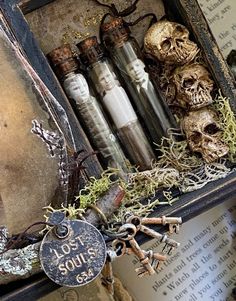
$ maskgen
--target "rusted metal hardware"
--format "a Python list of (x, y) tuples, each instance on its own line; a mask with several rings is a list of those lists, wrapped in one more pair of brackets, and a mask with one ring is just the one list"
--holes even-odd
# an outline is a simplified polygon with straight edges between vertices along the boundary
[(152, 266), (148, 257), (145, 253), (140, 247), (136, 240), (134, 238), (129, 241), (129, 243), (134, 253), (139, 259), (141, 264), (145, 269), (148, 273), (149, 275), (153, 275), (155, 272), (155, 271)]
[(125, 195), (125, 192), (123, 188), (117, 184), (113, 184), (107, 193), (106, 193), (100, 198), (96, 204), (96, 207), (90, 207), (86, 212), (84, 216), (87, 222), (92, 224), (96, 226), (102, 223), (106, 224), (107, 220), (120, 206), (123, 199)]
[(127, 223), (123, 225), (119, 228), (118, 233), (127, 233), (121, 238), (120, 239), (124, 241), (129, 241), (135, 237), (137, 231), (136, 226), (130, 223)]
[(112, 295), (114, 294), (114, 279), (113, 274), (112, 263), (110, 259), (111, 258), (107, 258), (105, 265), (102, 272), (102, 284), (107, 288), (108, 292)]
[[(142, 266), (136, 269), (139, 277), (142, 277), (146, 275), (150, 275), (154, 274), (156, 269), (158, 269), (160, 263), (166, 260), (172, 249), (178, 247), (179, 243), (174, 240), (169, 238), (167, 235), (163, 235), (144, 225), (156, 224), (163, 225), (169, 224), (169, 232), (171, 233), (179, 231), (179, 226), (182, 222), (182, 219), (177, 217), (167, 217), (163, 216), (159, 218), (141, 218), (137, 216), (130, 212), (127, 212), (124, 217), (124, 224), (120, 226), (117, 232), (117, 239), (113, 240), (112, 247), (118, 257), (122, 256), (126, 254), (135, 254), (139, 259)], [(156, 253), (151, 250), (146, 251), (142, 250), (135, 238), (136, 233), (140, 231), (153, 238), (155, 238), (161, 243), (165, 244), (162, 250), (163, 254)], [(168, 254), (164, 254), (164, 252)]]
[(145, 254), (143, 250), (142, 250), (137, 242), (134, 238), (135, 234), (136, 236), (137, 229), (135, 225), (127, 223), (121, 226), (118, 232), (122, 232), (127, 231), (128, 234), (124, 237), (120, 239), (126, 242), (127, 240), (132, 249), (135, 255), (139, 258), (140, 262), (145, 268), (148, 272), (150, 276), (151, 275), (155, 273), (154, 269), (152, 267), (150, 261), (149, 263), (149, 259)]
[[(143, 250), (143, 254), (144, 254), (146, 258), (148, 258), (151, 263), (152, 269), (155, 271), (159, 268), (160, 264), (160, 262), (166, 261), (168, 256), (157, 253), (155, 253), (151, 250), (146, 251), (144, 250)], [(142, 266), (135, 269), (135, 272), (137, 272), (138, 276), (141, 277), (148, 275), (150, 275), (149, 271), (147, 270), (145, 266)], [(134, 253), (132, 248), (126, 248), (126, 254), (130, 255)]]
[(167, 235), (163, 235), (155, 231), (154, 230), (142, 225), (140, 228), (140, 231), (149, 236), (153, 238), (155, 238), (162, 243), (164, 243), (172, 248), (177, 248), (180, 244), (174, 240), (169, 238)]
[[(140, 231), (141, 227), (141, 226), (150, 225), (169, 225), (169, 232), (170, 234), (179, 232), (179, 227), (182, 223), (182, 219), (178, 217), (165, 217), (167, 216), (148, 218), (141, 218), (132, 214), (133, 213), (126, 213), (128, 214), (124, 217), (126, 221), (126, 222), (134, 224)], [(145, 229), (147, 228), (142, 228)]]
[(169, 232), (170, 234), (175, 233), (179, 233), (180, 226), (182, 223), (182, 219), (178, 217), (168, 217), (162, 216), (162, 217), (144, 218), (143, 217), (141, 221), (142, 225), (159, 225), (157, 224), (164, 225), (169, 225)]
[(128, 248), (126, 246), (126, 242), (119, 239), (115, 239), (114, 241), (113, 239), (112, 245), (112, 249), (115, 251), (117, 258), (130, 253), (127, 253)]

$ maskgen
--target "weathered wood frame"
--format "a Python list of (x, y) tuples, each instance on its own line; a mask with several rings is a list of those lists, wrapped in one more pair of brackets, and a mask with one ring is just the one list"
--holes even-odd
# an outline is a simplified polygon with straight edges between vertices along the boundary
[[(0, 0), (0, 8), (16, 38), (21, 46), (32, 66), (47, 86), (51, 92), (64, 107), (68, 106), (68, 111), (76, 139), (78, 147), (89, 145), (87, 138), (80, 127), (58, 82), (51, 70), (45, 57), (39, 48), (35, 39), (24, 17), (24, 14), (56, 0)], [(206, 60), (214, 78), (224, 96), (229, 97), (232, 108), (236, 113), (236, 95), (235, 82), (224, 60), (215, 40), (196, 0), (164, 0), (166, 11), (175, 12), (175, 20), (180, 20), (186, 24), (202, 49)], [(236, 171), (227, 176), (227, 177), (208, 184), (203, 188), (198, 190), (181, 196), (179, 201), (170, 206), (158, 207), (158, 215), (164, 215), (181, 216), (184, 222), (222, 202), (226, 201), (233, 198), (236, 192)], [(29, 300), (36, 299), (57, 288), (58, 286), (47, 280), (43, 274), (14, 285), (14, 290), (12, 284), (5, 288), (1, 300)], [(99, 175), (100, 167), (98, 162), (93, 160), (88, 163), (89, 174)], [(139, 239), (145, 241), (144, 236)], [(157, 214), (155, 211), (153, 215)]]

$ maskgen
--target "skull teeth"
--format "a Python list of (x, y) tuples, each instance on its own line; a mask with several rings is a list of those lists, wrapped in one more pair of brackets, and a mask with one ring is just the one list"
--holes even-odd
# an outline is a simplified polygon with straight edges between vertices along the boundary
[(196, 63), (192, 63), (185, 66), (179, 67), (175, 69), (173, 79), (173, 83), (176, 87), (177, 92), (176, 97), (182, 107), (194, 109), (209, 105), (213, 101), (211, 96), (211, 92), (213, 88), (213, 82), (210, 77), (208, 70), (201, 64)]
[(197, 93), (195, 92), (193, 96), (191, 103), (190, 101), (190, 106), (194, 108), (199, 108), (203, 106), (209, 105), (213, 101), (210, 94), (207, 91), (201, 90)]
[[(223, 143), (219, 141), (217, 145), (215, 144), (213, 145), (214, 147), (210, 147), (210, 145), (206, 145), (205, 149), (204, 147), (204, 152), (203, 157), (206, 162), (207, 163), (211, 163), (217, 160), (217, 159), (222, 157), (226, 155), (228, 152), (229, 151), (228, 146), (224, 145)], [(217, 150), (215, 147), (215, 146), (217, 146)]]
[(177, 58), (177, 62), (182, 64), (190, 62), (196, 55), (197, 54), (199, 50), (195, 44), (191, 42), (186, 42), (185, 40), (181, 46), (179, 46), (175, 45), (174, 50), (176, 54)]

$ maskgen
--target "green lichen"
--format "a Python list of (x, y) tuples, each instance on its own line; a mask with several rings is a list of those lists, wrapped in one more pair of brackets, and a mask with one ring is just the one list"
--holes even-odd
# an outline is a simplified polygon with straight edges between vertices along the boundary
[[(84, 212), (89, 205), (95, 204), (100, 197), (109, 190), (112, 184), (116, 182), (124, 189), (126, 193), (121, 206), (118, 211), (110, 218), (109, 223), (113, 221), (121, 221), (123, 216), (128, 210), (140, 216), (148, 216), (156, 206), (169, 204), (170, 205), (178, 199), (174, 198), (169, 190), (172, 187), (177, 187), (183, 192), (189, 192), (200, 188), (212, 181), (226, 176), (230, 171), (225, 165), (225, 160), (221, 159), (211, 164), (204, 163), (203, 159), (192, 153), (189, 149), (186, 140), (179, 140), (179, 136), (183, 137), (183, 134), (172, 130), (168, 138), (163, 137), (161, 144), (157, 146), (160, 155), (157, 162), (154, 163), (151, 170), (139, 172), (129, 173), (126, 180), (119, 177), (118, 170), (112, 169), (108, 169), (104, 171), (99, 179), (91, 177), (86, 186), (80, 192), (76, 199), (76, 206), (70, 206), (67, 208), (62, 208), (69, 218), (76, 218)], [(236, 119), (229, 103), (229, 99), (224, 98), (220, 95), (215, 101), (214, 106), (219, 113), (222, 130), (222, 138), (229, 147), (229, 160), (236, 162)], [(163, 189), (164, 200), (161, 201), (155, 197), (155, 192), (161, 188)], [(47, 207), (48, 211), (52, 212), (52, 208)]]
[(156, 166), (154, 166), (152, 170), (149, 170), (142, 172), (131, 173), (127, 175), (127, 182), (118, 177), (118, 171), (112, 169), (108, 169), (103, 172), (101, 178), (97, 179), (91, 176), (91, 179), (85, 187), (76, 198), (79, 204), (79, 208), (84, 209), (89, 205), (95, 203), (111, 186), (114, 182), (111, 178), (116, 178), (116, 182), (126, 191), (125, 200), (122, 202), (126, 205), (147, 197), (153, 196), (158, 187), (171, 187), (179, 185), (178, 178), (178, 173), (176, 170), (168, 168), (166, 169), (162, 169)]
[(134, 201), (136, 202), (131, 202), (125, 203), (125, 200), (122, 204), (118, 211), (112, 217), (109, 222), (111, 223), (114, 222), (121, 222), (123, 219), (124, 215), (128, 212), (132, 212), (136, 215), (140, 217), (146, 217), (152, 212), (153, 212), (154, 208), (160, 205), (170, 205), (179, 199), (177, 198), (179, 197), (173, 197), (171, 192), (169, 191), (163, 191), (163, 194), (165, 199), (161, 201), (157, 198), (153, 200), (149, 199), (144, 203), (139, 200)]
[[(179, 174), (176, 170), (169, 168), (163, 169), (154, 164), (153, 169), (142, 172), (131, 173), (127, 175), (127, 181), (118, 177), (118, 170), (108, 169), (103, 172), (100, 179), (92, 177), (85, 187), (76, 198), (80, 209), (86, 209), (90, 204), (95, 204), (100, 197), (116, 182), (126, 191), (125, 196), (121, 206), (116, 214), (110, 220), (116, 221), (121, 220), (125, 212), (131, 211), (140, 216), (147, 216), (153, 209), (156, 206), (163, 203), (156, 199), (154, 201), (148, 200), (144, 205), (140, 200), (145, 198), (149, 198), (155, 195), (156, 190), (161, 187), (171, 187), (180, 185), (178, 180)], [(172, 200), (170, 196), (169, 198), (166, 198), (165, 204), (170, 204)]]
[(176, 132), (172, 131), (169, 138), (163, 137), (160, 145), (157, 145), (157, 148), (160, 153), (158, 160), (158, 165), (163, 168), (168, 167), (172, 167), (180, 172), (192, 170), (198, 167), (203, 163), (202, 159), (193, 154), (189, 149), (186, 140), (178, 141), (178, 138), (183, 134)]
[(179, 179), (179, 174), (177, 170), (173, 168), (161, 168), (155, 163), (152, 167), (152, 169), (140, 172), (133, 173), (128, 175), (128, 181), (126, 185), (126, 190), (130, 194), (127, 196), (128, 202), (133, 202), (137, 199), (149, 197), (155, 195), (156, 190), (161, 187), (167, 188), (176, 187), (180, 186)]
[(236, 162), (236, 118), (234, 113), (231, 108), (229, 100), (230, 99), (223, 97), (220, 92), (219, 95), (216, 99), (214, 103), (214, 108), (218, 111), (219, 115), (219, 119), (220, 125), (223, 131), (222, 133), (222, 137), (223, 141), (227, 144), (229, 148), (229, 152), (228, 156), (230, 161), (232, 162)]
[(26, 278), (40, 271), (39, 252), (40, 243), (35, 244), (29, 245), (24, 248), (20, 249), (12, 249), (8, 250), (2, 254), (1, 253), (0, 260), (0, 286), (8, 283), (14, 281)]
[[(46, 211), (46, 212), (44, 215), (45, 220), (47, 223), (52, 212), (62, 212), (65, 214), (66, 218), (72, 220), (80, 218), (82, 218), (85, 211), (84, 209), (76, 207), (76, 206), (74, 203), (73, 205), (69, 204), (68, 207), (65, 207), (62, 203), (61, 208), (54, 209), (50, 204), (42, 209)], [(47, 225), (38, 233), (44, 236), (45, 232), (51, 229), (51, 226)]]
[(79, 208), (82, 209), (86, 209), (89, 205), (94, 204), (96, 203), (99, 198), (100, 197), (109, 189), (114, 182), (112, 179), (116, 177), (117, 179), (118, 177), (118, 170), (110, 168), (106, 170), (101, 174), (101, 178), (97, 179), (94, 177), (90, 177), (90, 179), (86, 186), (82, 189), (81, 189), (79, 194), (76, 198), (76, 200), (79, 204)]
[(84, 213), (84, 210), (81, 208), (76, 208), (75, 204), (71, 205), (70, 203), (68, 206), (69, 207), (64, 207), (64, 205), (61, 205), (61, 208), (55, 209), (50, 205), (42, 208), (45, 210), (46, 210), (46, 214), (44, 216), (47, 222), (51, 213), (58, 211), (63, 212), (68, 219), (72, 220), (77, 218)]

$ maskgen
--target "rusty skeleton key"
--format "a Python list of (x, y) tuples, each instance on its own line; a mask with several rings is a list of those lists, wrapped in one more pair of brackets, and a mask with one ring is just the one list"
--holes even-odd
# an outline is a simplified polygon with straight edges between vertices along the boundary
[(128, 241), (132, 249), (134, 254), (139, 258), (140, 262), (146, 270), (147, 271), (149, 275), (153, 275), (155, 272), (155, 271), (152, 266), (147, 255), (146, 255), (145, 251), (142, 250), (137, 242), (134, 238), (135, 235), (137, 231), (136, 227), (134, 224), (130, 224), (128, 223), (126, 224), (125, 224), (120, 227), (118, 232), (120, 232), (127, 231), (128, 233), (126, 237), (120, 238), (121, 240)]
[[(166, 255), (162, 255), (158, 253), (155, 253), (151, 250), (147, 251), (143, 251), (144, 255), (152, 262), (151, 264), (154, 270), (156, 270), (160, 262), (166, 261), (167, 260), (167, 256)], [(143, 267), (138, 267), (140, 268), (136, 268), (135, 270), (140, 278), (146, 275), (150, 275), (148, 271)], [(127, 248), (125, 253), (129, 255), (134, 253), (132, 248)]]
[(177, 217), (170, 217), (162, 216), (162, 217), (144, 218), (141, 219), (141, 224), (144, 225), (157, 224), (164, 225), (168, 224), (169, 226), (169, 230), (170, 234), (175, 233), (179, 233), (179, 227), (182, 223), (182, 219)]
[[(147, 235), (153, 238), (155, 238), (162, 243), (162, 242), (166, 244), (163, 249), (163, 252), (167, 244), (168, 245), (172, 248), (168, 251), (169, 254), (173, 247), (174, 248), (178, 247), (180, 244), (174, 240), (169, 238), (167, 235), (163, 235), (152, 229), (146, 226), (144, 224), (153, 224), (155, 223), (153, 222), (151, 223), (152, 220), (156, 221), (156, 223), (160, 224), (167, 223), (166, 220), (168, 218), (143, 218), (143, 219), (137, 216), (131, 214), (127, 214), (126, 221), (128, 223), (130, 223), (136, 226), (137, 230), (142, 232)], [(168, 221), (175, 223), (177, 222), (175, 221), (181, 221), (182, 223), (182, 220), (177, 218), (172, 218), (172, 219)]]
[(159, 233), (154, 230), (142, 225), (140, 227), (140, 231), (147, 235), (153, 237), (151, 238), (155, 238), (161, 242), (165, 243), (173, 248), (175, 248), (179, 246), (181, 244), (175, 241), (176, 240), (171, 239), (166, 235), (165, 234), (163, 235)]

